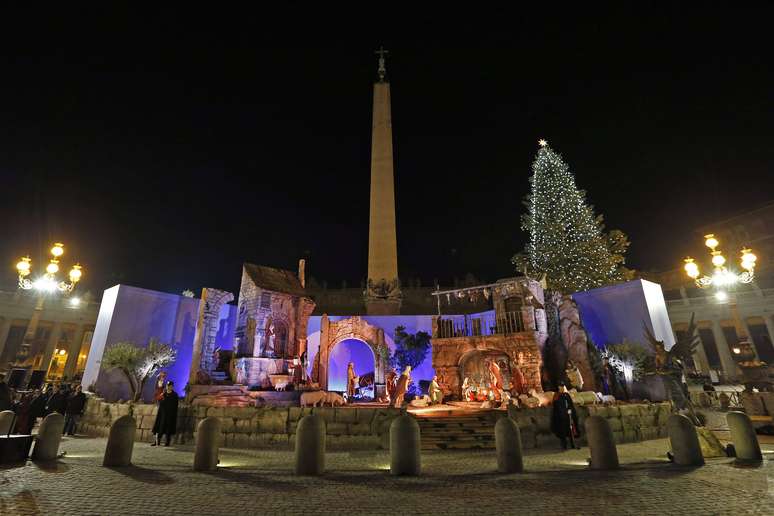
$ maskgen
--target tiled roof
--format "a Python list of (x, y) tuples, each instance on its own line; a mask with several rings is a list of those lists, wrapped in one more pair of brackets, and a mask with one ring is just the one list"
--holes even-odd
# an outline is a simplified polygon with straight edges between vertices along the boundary
[(268, 290), (292, 295), (302, 297), (309, 297), (295, 274), (289, 271), (265, 266), (261, 266), (248, 263), (244, 263), (244, 270), (258, 287)]

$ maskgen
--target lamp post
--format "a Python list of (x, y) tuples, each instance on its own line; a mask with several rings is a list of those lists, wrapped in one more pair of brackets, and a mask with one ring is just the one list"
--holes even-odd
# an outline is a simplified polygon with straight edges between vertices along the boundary
[(45, 269), (46, 273), (32, 281), (29, 277), (31, 272), (31, 260), (29, 256), (22, 258), (16, 265), (18, 276), (18, 285), (20, 289), (27, 290), (34, 289), (43, 293), (53, 293), (58, 292), (68, 293), (72, 291), (80, 280), (82, 276), (82, 268), (79, 263), (74, 265), (69, 273), (70, 282), (58, 281), (56, 275), (59, 271), (59, 260), (64, 253), (64, 245), (60, 243), (55, 243), (50, 252), (53, 257), (49, 262)]
[[(68, 274), (69, 282), (57, 278), (60, 268), (60, 259), (64, 254), (64, 245), (60, 243), (55, 243), (50, 250), (51, 258), (45, 269), (45, 273), (31, 280), (32, 268), (32, 259), (28, 256), (22, 257), (16, 265), (18, 276), (18, 289), (23, 290), (34, 290), (37, 294), (37, 299), (35, 309), (28, 325), (21, 345), (15, 357), (15, 363), (20, 364), (26, 361), (35, 338), (40, 317), (46, 296), (61, 293), (67, 295), (71, 293), (81, 279), (83, 274), (82, 265), (74, 264)], [(80, 300), (76, 298), (70, 298), (71, 306), (78, 307)]]
[(713, 272), (711, 276), (701, 274), (693, 258), (689, 257), (684, 258), (684, 270), (700, 289), (705, 289), (713, 287), (716, 289), (715, 296), (720, 303), (728, 302), (729, 309), (732, 315), (737, 336), (739, 341), (732, 350), (738, 361), (754, 359), (756, 355), (748, 334), (739, 315), (736, 301), (733, 296), (729, 296), (728, 292), (733, 290), (737, 284), (750, 284), (754, 279), (754, 271), (757, 258), (750, 249), (745, 247), (741, 251), (740, 262), (741, 272), (732, 271), (727, 266), (727, 261), (720, 250), (718, 250), (719, 242), (713, 234), (709, 234), (705, 237), (705, 244), (710, 250)]

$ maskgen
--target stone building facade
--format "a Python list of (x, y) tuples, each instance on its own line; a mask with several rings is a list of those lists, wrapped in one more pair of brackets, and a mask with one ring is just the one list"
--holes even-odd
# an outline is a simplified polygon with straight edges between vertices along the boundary
[(238, 303), (235, 336), (236, 360), (233, 373), (236, 384), (271, 386), (271, 375), (286, 375), (290, 365), (297, 366), (305, 352), (308, 320), (315, 306), (314, 302), (307, 294), (302, 283), (303, 271), (297, 276), (289, 271), (251, 264), (244, 264)]
[(499, 281), (493, 285), (452, 293), (447, 297), (483, 295), (487, 297), (491, 296), (494, 307), (493, 311), (461, 316), (438, 316), (434, 318), (432, 348), (432, 364), (440, 382), (453, 397), (462, 398), (461, 388), (466, 377), (479, 384), (488, 382), (489, 378), (485, 364), (490, 360), (498, 364), (507, 388), (513, 376), (519, 374), (522, 380), (522, 393), (533, 389), (542, 393), (541, 380), (542, 348), (548, 335), (544, 293), (540, 283), (526, 278), (512, 278)]
[(69, 379), (80, 376), (84, 371), (100, 304), (85, 298), (73, 303), (73, 297), (50, 296), (40, 297), (28, 291), (0, 291), (0, 376), (15, 367), (27, 370), (24, 383), (32, 377), (30, 371), (40, 371), (45, 380), (53, 381), (65, 378)]
[(709, 374), (721, 381), (737, 380), (741, 373), (736, 364), (740, 359), (734, 351), (743, 336), (738, 334), (746, 333), (757, 358), (770, 365), (770, 371), (774, 372), (774, 311), (774, 201), (722, 220), (714, 221), (694, 231), (692, 255), (705, 273), (710, 269), (708, 249), (703, 245), (704, 235), (713, 233), (720, 243), (719, 248), (732, 264), (737, 262), (738, 252), (742, 247), (750, 247), (758, 257), (754, 283), (747, 285), (741, 285), (729, 293), (729, 299), (721, 301), (716, 298), (712, 289), (704, 290), (698, 288), (681, 267), (682, 263), (678, 258), (675, 269), (666, 271), (643, 273), (643, 277), (662, 284), (667, 302), (667, 308), (675, 333), (684, 332), (694, 313), (701, 344), (694, 356), (693, 365), (697, 372)]

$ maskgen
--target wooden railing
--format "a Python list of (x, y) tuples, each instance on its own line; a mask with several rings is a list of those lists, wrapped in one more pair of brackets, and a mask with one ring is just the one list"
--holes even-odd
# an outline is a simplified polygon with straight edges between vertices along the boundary
[(504, 312), (497, 314), (491, 313), (454, 316), (443, 316), (438, 319), (437, 330), (437, 338), (467, 337), (517, 333), (525, 331), (521, 312)]

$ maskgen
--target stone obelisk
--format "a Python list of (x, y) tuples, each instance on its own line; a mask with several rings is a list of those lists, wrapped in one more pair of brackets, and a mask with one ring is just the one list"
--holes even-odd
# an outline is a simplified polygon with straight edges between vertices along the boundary
[(379, 55), (378, 66), (378, 80), (374, 85), (371, 166), (368, 272), (367, 288), (365, 292), (366, 310), (369, 315), (399, 315), (401, 297), (397, 266), (397, 248), (392, 137), (390, 85), (386, 79), (385, 50), (381, 48), (375, 53)]

